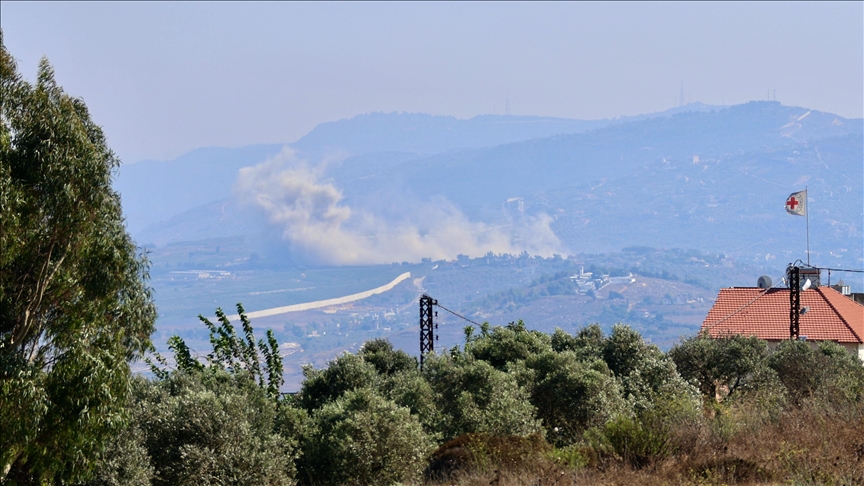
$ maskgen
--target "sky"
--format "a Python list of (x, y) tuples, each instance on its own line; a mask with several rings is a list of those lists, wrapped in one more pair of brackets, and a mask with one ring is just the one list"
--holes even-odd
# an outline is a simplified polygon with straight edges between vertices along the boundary
[(66, 91), (85, 100), (95, 121), (104, 127), (110, 145), (126, 163), (149, 159), (169, 160), (198, 147), (294, 142), (320, 123), (372, 112), (419, 112), (468, 118), (483, 114), (503, 114), (507, 103), (512, 114), (595, 119), (660, 111), (678, 105), (683, 84), (685, 100), (727, 105), (774, 97), (781, 102), (858, 118), (864, 110), (864, 2), (715, 3), (491, 3), (331, 3), (3, 2), (0, 7), (3, 40), (25, 78), (34, 80), (39, 59), (46, 55)]

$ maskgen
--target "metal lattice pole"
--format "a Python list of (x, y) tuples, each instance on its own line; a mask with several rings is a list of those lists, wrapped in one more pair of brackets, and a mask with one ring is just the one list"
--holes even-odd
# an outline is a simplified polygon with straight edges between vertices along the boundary
[(790, 340), (798, 340), (800, 331), (800, 296), (801, 292), (800, 277), (800, 269), (796, 266), (791, 266), (788, 271), (788, 277), (790, 293)]
[(419, 307), (420, 309), (420, 367), (422, 371), (424, 359), (424, 355), (428, 352), (434, 351), (434, 329), (435, 325), (433, 320), (435, 313), (432, 306), (437, 305), (437, 301), (424, 293), (420, 299)]

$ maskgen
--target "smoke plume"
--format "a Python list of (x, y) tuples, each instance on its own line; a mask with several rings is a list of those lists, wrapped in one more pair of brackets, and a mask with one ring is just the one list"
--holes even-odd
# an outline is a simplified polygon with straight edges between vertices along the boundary
[[(240, 201), (261, 209), (272, 224), (278, 227), (284, 239), (293, 249), (321, 263), (332, 264), (369, 264), (407, 261), (416, 262), (423, 258), (452, 259), (459, 255), (480, 256), (489, 252), (514, 254), (523, 252), (547, 256), (560, 250), (560, 243), (550, 227), (552, 218), (544, 214), (535, 217), (525, 216), (511, 224), (494, 226), (468, 220), (459, 209), (443, 198), (413, 206), (410, 213), (398, 222), (388, 221), (368, 211), (354, 210), (342, 202), (344, 194), (332, 184), (320, 181), (322, 167), (311, 167), (304, 162), (296, 159), (292, 151), (287, 149), (279, 155), (257, 166), (241, 169), (234, 190)], [(418, 219), (411, 214), (422, 214), (422, 225)]]

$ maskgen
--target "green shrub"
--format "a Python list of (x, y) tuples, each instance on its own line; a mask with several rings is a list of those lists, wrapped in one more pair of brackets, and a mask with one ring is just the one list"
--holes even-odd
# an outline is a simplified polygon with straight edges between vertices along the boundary
[(326, 404), (340, 397), (347, 392), (361, 388), (378, 386), (379, 378), (375, 366), (365, 361), (359, 356), (346, 352), (328, 363), (328, 368), (318, 370), (306, 365), (303, 370), (305, 378), (300, 392), (298, 396), (298, 403), (310, 413)]
[(412, 415), (418, 418), (427, 434), (436, 439), (440, 439), (443, 419), (442, 411), (438, 407), (439, 397), (430, 384), (424, 378), (420, 371), (415, 369), (394, 374), (385, 378), (379, 387), (383, 395), (390, 399), (399, 406), (408, 408)]
[(524, 324), (521, 320), (503, 327), (494, 327), (491, 333), (484, 333), (479, 337), (473, 339), (467, 352), (476, 358), (487, 362), (499, 370), (504, 370), (507, 364), (521, 360), (552, 349), (550, 336), (539, 331), (527, 330)]
[(380, 375), (390, 375), (404, 371), (416, 370), (418, 366), (417, 359), (400, 350), (395, 350), (390, 342), (384, 337), (365, 342), (359, 353), (360, 357), (365, 361), (373, 366)]
[(221, 484), (254, 485), (260, 484), (283, 485), (294, 484), (294, 448), (290, 441), (273, 432), (277, 404), (267, 396), (267, 391), (245, 376), (233, 376), (224, 371), (209, 370), (192, 374), (172, 374), (161, 382), (137, 381), (134, 391), (135, 405), (132, 427), (139, 431), (153, 468), (153, 485), (170, 485)]
[(437, 407), (443, 415), (442, 427), (440, 431), (445, 439), (472, 432), (479, 432), (497, 435), (513, 435), (524, 436), (541, 431), (540, 423), (535, 417), (535, 407), (529, 402), (529, 392), (518, 383), (513, 375), (495, 368), (487, 362), (475, 359), (469, 355), (448, 356), (428, 355), (423, 373), (436, 395)]
[(573, 444), (562, 448), (555, 448), (548, 453), (548, 457), (552, 459), (556, 462), (570, 469), (577, 470), (588, 466), (591, 462), (592, 451), (586, 447)]
[(613, 331), (603, 344), (603, 358), (620, 383), (624, 397), (629, 401), (636, 415), (652, 409), (656, 403), (683, 400), (689, 400), (695, 403), (700, 401), (699, 390), (679, 376), (674, 362), (654, 345), (646, 344), (639, 333), (628, 326), (620, 325), (613, 326)]
[(672, 452), (671, 438), (668, 430), (660, 429), (644, 424), (636, 418), (621, 415), (601, 427), (589, 430), (586, 436), (587, 441), (599, 456), (612, 456), (623, 460), (636, 468), (642, 468), (656, 460), (668, 457)]
[(603, 332), (598, 324), (592, 324), (580, 330), (575, 337), (557, 328), (551, 338), (551, 343), (552, 347), (556, 352), (573, 351), (581, 360), (588, 361), (593, 361), (603, 358), (603, 350), (605, 337)]
[(531, 464), (549, 457), (554, 451), (540, 434), (532, 434), (528, 436), (505, 436), (469, 433), (460, 436), (441, 445), (431, 456), (424, 475), (428, 479), (439, 481), (452, 478), (455, 473), (466, 473), (483, 474), (493, 471), (509, 470), (511, 471), (529, 468)]
[(138, 427), (133, 426), (126, 428), (108, 442), (105, 448), (98, 456), (97, 465), (92, 478), (85, 482), (81, 483), (81, 486), (150, 486), (154, 475), (154, 469), (145, 445), (145, 432)]
[(407, 408), (400, 407), (369, 389), (360, 389), (350, 392), (316, 410), (312, 417), (314, 430), (303, 443), (303, 455), (300, 460), (300, 477), (309, 484), (348, 484), (365, 485), (392, 484), (398, 482), (414, 482), (419, 478), (425, 464), (425, 460), (434, 445), (425, 433), (416, 417), (412, 416)]
[(601, 425), (614, 415), (627, 411), (627, 404), (622, 396), (619, 385), (603, 361), (596, 361), (590, 364), (580, 361), (574, 352), (568, 351), (563, 353), (548, 352), (528, 359), (524, 364), (530, 369), (534, 370), (534, 382), (531, 388), (531, 402), (537, 409), (537, 415), (543, 422), (549, 441), (558, 446), (571, 444), (579, 439), (583, 431), (590, 427)]

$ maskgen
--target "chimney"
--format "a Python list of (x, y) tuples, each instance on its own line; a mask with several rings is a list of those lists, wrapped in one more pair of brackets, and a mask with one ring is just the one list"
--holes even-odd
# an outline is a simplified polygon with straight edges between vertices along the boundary
[(811, 284), (811, 288), (815, 288), (821, 286), (820, 277), (820, 270), (817, 268), (813, 268), (801, 267), (799, 271), (801, 284), (803, 286), (808, 279), (810, 280)]

